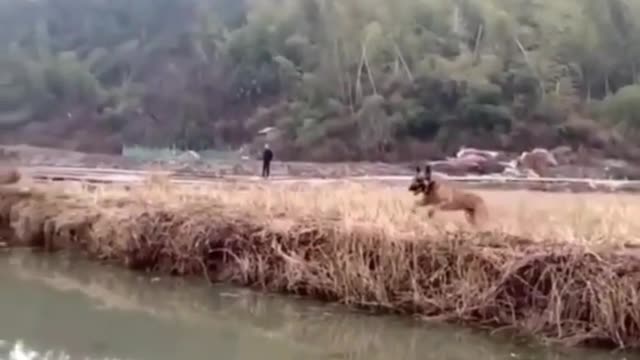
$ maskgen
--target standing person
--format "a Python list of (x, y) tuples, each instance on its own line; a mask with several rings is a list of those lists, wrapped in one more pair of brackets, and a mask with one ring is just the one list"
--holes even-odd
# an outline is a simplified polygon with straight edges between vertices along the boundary
[(265, 144), (265, 147), (263, 153), (263, 165), (262, 176), (267, 179), (270, 175), (270, 164), (273, 158), (273, 153), (268, 144)]

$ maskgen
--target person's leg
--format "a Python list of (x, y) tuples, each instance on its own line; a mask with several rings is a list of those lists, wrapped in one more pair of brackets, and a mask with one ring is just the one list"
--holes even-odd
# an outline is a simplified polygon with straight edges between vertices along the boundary
[(266, 167), (266, 177), (268, 178), (270, 175), (270, 162), (271, 161), (267, 162)]
[(267, 162), (265, 161), (263, 162), (262, 173), (262, 177), (266, 177), (267, 171)]

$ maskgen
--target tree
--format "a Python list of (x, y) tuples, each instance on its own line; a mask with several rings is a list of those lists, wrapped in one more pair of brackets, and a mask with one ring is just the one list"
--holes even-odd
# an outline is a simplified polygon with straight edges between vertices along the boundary
[[(469, 141), (478, 131), (490, 146), (518, 143), (528, 125), (545, 128), (538, 133), (552, 134), (565, 125), (570, 114), (583, 112), (619, 89), (639, 82), (640, 44), (640, 4), (633, 0), (454, 0), (400, 0), (392, 3), (380, 0), (242, 0), (141, 0), (133, 2), (122, 0), (54, 0), (34, 1), (0, 0), (0, 51), (0, 89), (0, 121), (5, 124), (0, 139), (30, 139), (35, 128), (43, 130), (38, 140), (60, 129), (73, 129), (68, 139), (94, 134), (97, 144), (104, 135), (152, 146), (218, 147), (239, 146), (251, 141), (258, 125), (279, 127), (284, 155), (346, 158), (387, 158), (388, 152), (409, 139), (440, 150)], [(603, 132), (614, 131), (610, 122), (594, 119)], [(67, 139), (47, 139), (47, 143), (67, 144)], [(550, 144), (561, 141), (555, 138), (544, 141)], [(340, 150), (332, 155), (329, 146)]]

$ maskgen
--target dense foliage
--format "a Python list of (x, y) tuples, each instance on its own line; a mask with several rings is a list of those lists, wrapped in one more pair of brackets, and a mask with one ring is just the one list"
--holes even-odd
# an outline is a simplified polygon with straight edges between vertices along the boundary
[(272, 141), (281, 157), (315, 159), (398, 159), (452, 150), (463, 144), (515, 150), (535, 145), (552, 146), (566, 144), (626, 155), (640, 133), (640, 2), (632, 0), (399, 0), (395, 1), (363, 0), (0, 0), (0, 139), (78, 148), (82, 150), (117, 151), (122, 143), (193, 148), (236, 148), (253, 140), (258, 130), (272, 125), (278, 130)]

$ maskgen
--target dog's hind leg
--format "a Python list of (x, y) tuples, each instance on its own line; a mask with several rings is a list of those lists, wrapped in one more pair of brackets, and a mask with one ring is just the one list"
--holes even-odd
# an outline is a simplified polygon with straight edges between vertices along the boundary
[(434, 217), (436, 209), (434, 208), (436, 207), (430, 207), (427, 212), (427, 216), (430, 220), (431, 219)]
[(476, 214), (475, 209), (465, 209), (464, 211), (466, 219), (471, 225), (476, 226), (477, 224)]
[(477, 228), (484, 228), (487, 223), (488, 219), (488, 212), (485, 206), (482, 206), (469, 209), (465, 209), (465, 214), (468, 222), (473, 226)]

